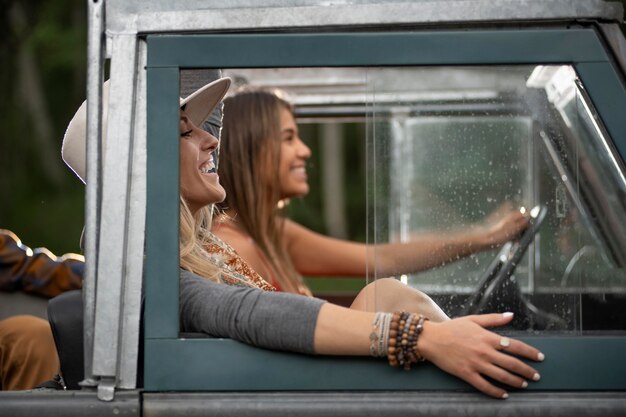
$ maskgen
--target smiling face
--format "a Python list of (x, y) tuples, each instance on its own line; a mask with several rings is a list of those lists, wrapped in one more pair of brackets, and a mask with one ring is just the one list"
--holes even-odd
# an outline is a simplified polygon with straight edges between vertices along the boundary
[(306, 170), (306, 161), (311, 155), (311, 149), (300, 139), (298, 129), (291, 111), (284, 107), (280, 109), (280, 142), (279, 178), (281, 199), (302, 196), (308, 194), (309, 190), (308, 180)]
[(220, 183), (215, 164), (214, 155), (219, 142), (216, 138), (193, 124), (187, 117), (181, 109), (180, 120), (180, 191), (181, 195), (188, 205), (193, 214), (206, 205), (223, 201), (227, 194)]

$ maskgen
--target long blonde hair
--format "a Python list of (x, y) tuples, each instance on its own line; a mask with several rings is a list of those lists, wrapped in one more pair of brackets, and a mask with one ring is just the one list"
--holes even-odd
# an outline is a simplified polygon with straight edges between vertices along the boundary
[(194, 216), (191, 212), (188, 206), (182, 197), (180, 197), (180, 221), (179, 246), (180, 266), (189, 271), (215, 282), (220, 282), (221, 271), (209, 258), (203, 246), (211, 240), (211, 236), (209, 232), (212, 218), (213, 205), (201, 208)]
[[(301, 276), (296, 270), (286, 249), (283, 238), (284, 217), (278, 205), (280, 194), (278, 169), (281, 149), (280, 134), (280, 110), (286, 109), (293, 113), (293, 106), (281, 97), (281, 92), (247, 87), (224, 99), (224, 113), (220, 147), (225, 157), (220, 161), (218, 170), (221, 183), (226, 191), (226, 199), (218, 207), (236, 212), (236, 217), (231, 219), (238, 225), (253, 239), (268, 260), (276, 278), (284, 290), (298, 293), (306, 289)], [(257, 186), (260, 179), (262, 186)]]

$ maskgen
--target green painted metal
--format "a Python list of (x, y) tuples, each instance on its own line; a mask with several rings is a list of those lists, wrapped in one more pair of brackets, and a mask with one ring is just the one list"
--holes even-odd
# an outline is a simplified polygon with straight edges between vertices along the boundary
[(492, 64), (505, 63), (509, 64), (606, 61), (606, 56), (599, 40), (592, 29), (536, 29), (528, 30), (441, 31), (423, 32), (297, 34), (151, 36), (148, 38), (150, 53), (147, 64), (151, 67), (166, 66), (228, 68), (322, 66), (350, 66)]
[[(228, 339), (190, 339), (186, 340), (147, 340), (145, 348), (146, 361), (160, 365), (145, 368), (145, 389), (149, 391), (164, 390), (192, 391), (197, 390), (219, 391), (238, 390), (332, 390), (355, 389), (458, 389), (469, 388), (461, 381), (437, 370), (434, 366), (424, 363), (419, 372), (424, 378), (416, 378), (417, 374), (392, 368), (382, 359), (367, 358), (310, 356), (260, 349)], [(163, 358), (172, 357), (176, 351), (175, 356), (185, 359), (174, 366), (163, 366)]]
[(173, 338), (178, 337), (179, 319), (178, 299), (179, 289), (178, 279), (179, 263), (178, 259), (179, 209), (179, 157), (178, 127), (179, 107), (179, 72), (177, 68), (147, 69), (147, 198), (146, 231), (145, 288), (146, 301), (145, 306), (145, 337), (150, 338), (166, 337)]
[(547, 359), (541, 364), (540, 370), (542, 378), (539, 384), (532, 386), (537, 389), (560, 390), (626, 390), (626, 336), (606, 337), (592, 336), (582, 337), (542, 337), (521, 339), (531, 343), (545, 354)]
[[(385, 389), (446, 390), (474, 390), (469, 385), (437, 369), (434, 365), (427, 363), (421, 364), (410, 373), (389, 367), (384, 359), (368, 358), (310, 356), (260, 349), (227, 339), (190, 339), (186, 340), (147, 340), (145, 348), (146, 361), (158, 365), (145, 368), (146, 391), (169, 390), (189, 391), (200, 390), (214, 391), (281, 390), (381, 390)], [(626, 351), (626, 338), (614, 337), (579, 338), (574, 337), (552, 338), (520, 338), (538, 347), (548, 358), (542, 363), (531, 363), (543, 377), (540, 381), (531, 383), (528, 390), (626, 390), (626, 361), (623, 356)], [(164, 359), (174, 355), (185, 360), (178, 360), (174, 366), (166, 366)], [(604, 372), (607, 362), (612, 364), (609, 372)], [(596, 356), (590, 352), (603, 352)]]
[[(622, 156), (626, 155), (626, 120), (623, 116), (626, 105), (624, 86), (611, 66), (609, 57), (593, 29), (555, 29), (381, 33), (220, 35), (148, 36), (148, 194), (146, 288), (145, 386), (148, 391), (184, 390), (421, 389), (470, 389), (467, 385), (427, 364), (421, 371), (407, 374), (390, 369), (383, 362), (369, 359), (308, 357), (301, 355), (266, 351), (228, 340), (210, 339), (177, 340), (178, 322), (178, 276), (177, 265), (178, 243), (178, 158), (173, 158), (178, 152), (176, 136), (178, 69), (185, 68), (336, 66), (520, 64), (574, 64), (616, 145)], [(544, 378), (538, 383), (530, 385), (534, 389), (557, 390), (626, 390), (626, 337), (562, 337), (540, 336), (529, 340), (546, 354), (547, 360), (537, 366)], [(185, 359), (176, 361), (167, 360), (174, 357)]]
[(610, 135), (614, 145), (622, 157), (622, 163), (626, 155), (626, 124), (624, 120), (626, 113), (626, 89), (624, 85), (620, 80), (617, 73), (611, 64), (607, 62), (601, 62), (597, 63), (576, 63), (575, 68), (607, 130)]

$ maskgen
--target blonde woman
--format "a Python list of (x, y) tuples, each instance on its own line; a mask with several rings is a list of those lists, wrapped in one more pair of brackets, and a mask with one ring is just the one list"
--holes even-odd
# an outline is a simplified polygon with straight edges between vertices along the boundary
[[(308, 354), (347, 355), (368, 355), (386, 358), (392, 366), (400, 366), (408, 369), (421, 360), (428, 360), (445, 371), (457, 376), (490, 396), (503, 399), (508, 397), (507, 392), (489, 381), (486, 377), (515, 388), (526, 388), (529, 381), (539, 381), (539, 372), (514, 356), (543, 361), (543, 355), (536, 349), (520, 341), (503, 337), (484, 328), (504, 325), (511, 321), (512, 313), (471, 316), (437, 322), (437, 308), (409, 312), (375, 313), (344, 308), (312, 297), (277, 292), (245, 263), (232, 248), (211, 234), (211, 206), (225, 199), (225, 191), (215, 170), (215, 155), (219, 140), (199, 127), (224, 95), (231, 81), (223, 78), (203, 87), (181, 102), (180, 125), (180, 163), (181, 245), (180, 306), (181, 331), (203, 332), (216, 337), (228, 337), (264, 348), (293, 351)], [(68, 129), (64, 143), (64, 159), (78, 175), (84, 174), (84, 157), (85, 129)], [(78, 148), (78, 161), (70, 155), (74, 146)], [(222, 161), (230, 156), (223, 152), (221, 156)], [(79, 112), (73, 119), (86, 117)]]
[(509, 211), (498, 221), (485, 226), (468, 228), (455, 234), (437, 235), (425, 235), (407, 244), (388, 244), (376, 246), (376, 262), (369, 256), (364, 244), (337, 239), (316, 233), (284, 217), (278, 203), (282, 200), (306, 195), (309, 191), (306, 170), (306, 163), (312, 152), (300, 139), (291, 104), (284, 99), (279, 92), (250, 87), (246, 87), (225, 99), (221, 149), (227, 157), (220, 162), (219, 175), (228, 195), (221, 206), (225, 213), (214, 226), (214, 233), (233, 247), (262, 276), (279, 289), (287, 292), (310, 294), (302, 279), (302, 275), (365, 276), (367, 271), (376, 270), (377, 276), (389, 276), (415, 272), (435, 267), (479, 251), (495, 248), (519, 234), (527, 225), (527, 219), (518, 211)]

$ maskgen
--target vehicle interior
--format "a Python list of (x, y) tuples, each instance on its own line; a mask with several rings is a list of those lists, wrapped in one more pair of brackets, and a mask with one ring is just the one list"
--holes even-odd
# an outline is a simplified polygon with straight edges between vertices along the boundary
[[(249, 84), (284, 90), (294, 102), (302, 136), (314, 151), (309, 166), (312, 178), (311, 194), (300, 201), (292, 201), (291, 216), (320, 232), (370, 243), (405, 242), (422, 233), (443, 234), (470, 227), (476, 227), (510, 207), (527, 211), (534, 224), (512, 245), (468, 257), (428, 271), (395, 277), (432, 295), (450, 315), (512, 310), (518, 313), (511, 330), (574, 333), (624, 330), (626, 318), (621, 313), (626, 299), (625, 250), (626, 220), (621, 215), (626, 207), (626, 184), (620, 163), (584, 87), (571, 65), (369, 68), (312, 68), (230, 69), (223, 71), (240, 85)], [(308, 281), (324, 297), (349, 304), (345, 280), (326, 279), (319, 285), (314, 278)], [(378, 278), (375, 273), (352, 282), (353, 286)]]

